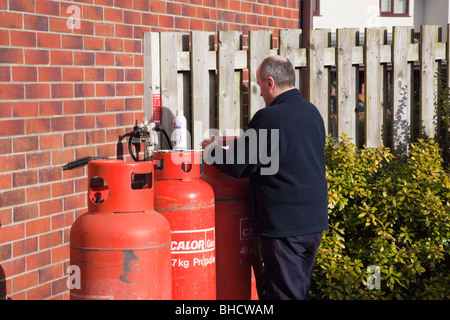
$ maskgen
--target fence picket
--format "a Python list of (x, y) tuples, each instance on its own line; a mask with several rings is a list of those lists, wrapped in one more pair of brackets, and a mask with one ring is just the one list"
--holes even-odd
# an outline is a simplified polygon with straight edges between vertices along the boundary
[[(359, 134), (364, 135), (366, 147), (378, 147), (385, 143), (390, 144), (395, 153), (404, 153), (408, 145), (417, 134), (413, 127), (416, 122), (421, 125), (421, 136), (434, 137), (438, 126), (436, 110), (437, 83), (436, 74), (443, 59), (450, 60), (450, 34), (445, 43), (439, 42), (440, 26), (422, 26), (420, 43), (414, 42), (412, 27), (394, 27), (392, 44), (386, 44), (386, 30), (382, 28), (365, 28), (365, 44), (358, 45), (359, 38), (357, 29), (337, 29), (337, 46), (331, 46), (331, 29), (312, 30), (308, 35), (302, 35), (302, 30), (279, 30), (279, 48), (272, 48), (272, 30), (248, 31), (248, 51), (242, 48), (241, 40), (244, 36), (238, 31), (217, 32), (217, 51), (212, 50), (212, 40), (216, 33), (200, 31), (190, 32), (192, 42), (188, 44), (189, 34), (173, 32), (148, 33), (144, 34), (144, 112), (148, 119), (152, 119), (152, 96), (159, 91), (161, 95), (163, 127), (171, 134), (171, 123), (178, 107), (184, 109), (192, 135), (192, 148), (197, 148), (207, 130), (216, 126), (221, 134), (227, 134), (227, 130), (232, 130), (236, 133), (243, 128), (242, 111), (248, 101), (248, 116), (250, 120), (256, 111), (265, 106), (256, 79), (256, 71), (264, 58), (278, 53), (289, 58), (296, 69), (296, 87), (301, 88), (300, 69), (307, 67), (309, 74), (309, 100), (317, 106), (324, 120), (327, 132), (335, 128), (334, 115), (330, 113), (331, 89), (331, 70), (335, 70), (337, 83), (336, 98), (338, 135), (346, 134), (358, 144)], [(359, 104), (360, 80), (364, 86), (365, 122), (364, 130), (358, 130), (359, 123), (355, 111)], [(419, 91), (420, 112), (418, 121), (413, 118), (414, 91)], [(248, 99), (244, 99), (245, 71), (248, 70)], [(309, 48), (301, 48), (302, 36), (309, 37)], [(386, 110), (392, 111), (392, 123), (387, 120)], [(450, 68), (446, 68), (447, 83), (450, 87)], [(215, 110), (217, 104), (217, 124)], [(386, 136), (391, 136), (391, 140), (386, 140)], [(390, 76), (390, 83), (385, 82)]]

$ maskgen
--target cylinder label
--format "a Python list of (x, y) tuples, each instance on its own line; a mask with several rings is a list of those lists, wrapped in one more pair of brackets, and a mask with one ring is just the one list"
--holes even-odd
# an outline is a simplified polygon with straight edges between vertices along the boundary
[(210, 229), (192, 230), (184, 230), (172, 231), (172, 239), (171, 248), (172, 254), (176, 254), (197, 253), (207, 252), (215, 250), (215, 228), (208, 228)]

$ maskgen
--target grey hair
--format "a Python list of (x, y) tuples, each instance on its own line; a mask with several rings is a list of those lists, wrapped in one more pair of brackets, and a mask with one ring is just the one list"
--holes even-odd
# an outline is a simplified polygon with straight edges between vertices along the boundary
[(261, 64), (259, 70), (259, 75), (261, 80), (266, 80), (269, 76), (274, 78), (275, 84), (281, 88), (291, 87), (295, 86), (295, 71), (293, 66), (290, 61), (286, 58), (281, 56), (271, 56), (264, 59)]

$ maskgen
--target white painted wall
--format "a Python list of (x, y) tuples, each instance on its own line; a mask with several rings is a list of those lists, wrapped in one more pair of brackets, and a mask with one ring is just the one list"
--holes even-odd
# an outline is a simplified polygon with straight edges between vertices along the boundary
[(338, 28), (358, 28), (362, 33), (365, 27), (387, 27), (388, 34), (391, 32), (393, 26), (414, 26), (415, 32), (420, 32), (420, 26), (424, 24), (442, 26), (442, 40), (446, 42), (447, 36), (447, 26), (450, 22), (450, 0), (410, 0), (409, 17), (384, 17), (380, 16), (379, 0), (320, 0), (320, 16), (313, 16), (313, 26), (315, 29), (320, 28), (329, 28), (333, 31)]

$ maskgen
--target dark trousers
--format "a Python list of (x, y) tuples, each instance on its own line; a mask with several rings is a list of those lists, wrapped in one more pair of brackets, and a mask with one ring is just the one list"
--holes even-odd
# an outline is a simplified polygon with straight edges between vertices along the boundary
[(266, 278), (266, 300), (304, 300), (309, 298), (308, 291), (310, 284), (317, 250), (320, 245), (322, 238), (322, 232), (311, 234), (291, 237), (279, 238), (275, 238), (261, 237), (261, 250)]

